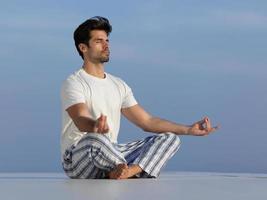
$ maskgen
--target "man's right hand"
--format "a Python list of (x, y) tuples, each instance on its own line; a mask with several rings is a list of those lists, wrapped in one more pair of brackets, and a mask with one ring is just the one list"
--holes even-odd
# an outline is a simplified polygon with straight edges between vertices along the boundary
[(109, 127), (107, 123), (107, 116), (106, 116), (102, 114), (101, 115), (101, 116), (97, 119), (94, 127), (93, 132), (97, 133), (104, 134), (109, 132)]

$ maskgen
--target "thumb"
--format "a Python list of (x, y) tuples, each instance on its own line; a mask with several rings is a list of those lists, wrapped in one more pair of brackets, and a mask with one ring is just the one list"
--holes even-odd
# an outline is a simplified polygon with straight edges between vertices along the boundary
[(107, 120), (107, 116), (105, 115), (103, 115), (104, 122), (105, 121)]
[(103, 120), (104, 115), (101, 113), (100, 118), (99, 116), (98, 120)]

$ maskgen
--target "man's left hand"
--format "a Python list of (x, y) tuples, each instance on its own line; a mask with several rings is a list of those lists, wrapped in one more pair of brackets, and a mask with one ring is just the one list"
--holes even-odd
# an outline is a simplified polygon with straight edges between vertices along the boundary
[(219, 126), (213, 127), (212, 126), (209, 118), (208, 117), (204, 117), (204, 119), (201, 119), (203, 120), (197, 122), (192, 125), (191, 126), (188, 130), (188, 135), (201, 136), (206, 136), (215, 131), (219, 128)]

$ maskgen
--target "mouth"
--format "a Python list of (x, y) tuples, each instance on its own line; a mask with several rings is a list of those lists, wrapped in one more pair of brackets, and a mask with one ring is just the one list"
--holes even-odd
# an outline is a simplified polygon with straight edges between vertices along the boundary
[(109, 48), (106, 48), (102, 51), (104, 52), (108, 52), (109, 53), (110, 52)]
[(106, 50), (102, 52), (106, 54), (109, 55), (110, 53), (110, 51), (109, 50)]

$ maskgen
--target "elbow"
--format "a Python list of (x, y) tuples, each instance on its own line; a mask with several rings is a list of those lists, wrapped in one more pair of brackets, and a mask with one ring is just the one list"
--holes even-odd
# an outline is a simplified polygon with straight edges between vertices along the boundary
[(142, 124), (140, 124), (140, 126), (144, 132), (153, 132), (153, 127), (151, 122), (152, 120), (152, 118), (148, 118), (150, 119), (145, 120), (144, 119)]
[(148, 124), (144, 124), (142, 125), (141, 126), (142, 130), (145, 132), (153, 132), (153, 131), (150, 126), (146, 125)]
[(142, 130), (145, 132), (150, 132), (150, 131), (147, 127), (143, 127)]

